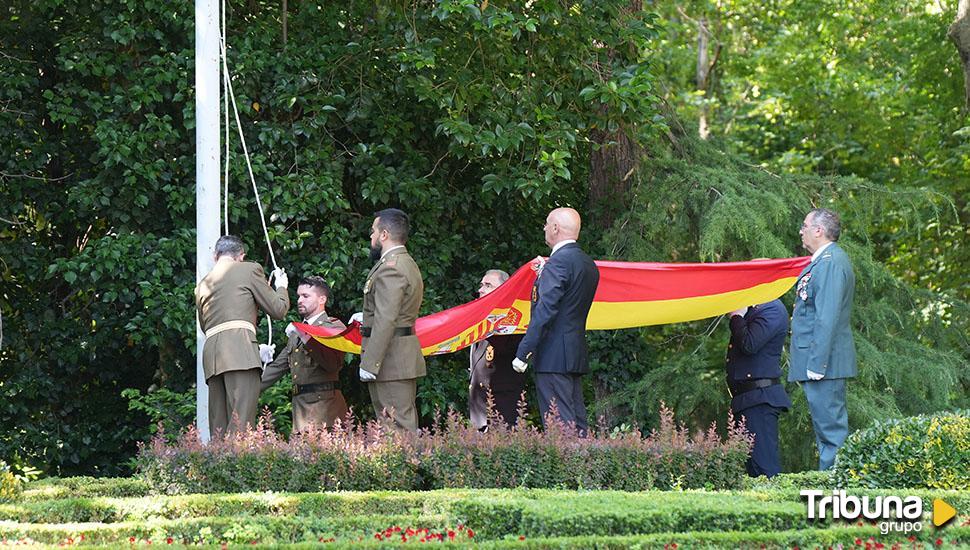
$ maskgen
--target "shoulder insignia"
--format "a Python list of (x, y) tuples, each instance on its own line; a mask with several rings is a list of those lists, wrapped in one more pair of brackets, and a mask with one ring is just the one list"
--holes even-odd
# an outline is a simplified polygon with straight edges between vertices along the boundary
[(372, 283), (372, 279), (369, 278), (365, 283), (364, 287), (363, 292), (365, 295), (369, 293), (371, 289)]
[(531, 300), (534, 304), (538, 302), (538, 288), (537, 286), (533, 286)]
[(495, 351), (493, 346), (490, 343), (487, 347), (486, 351), (485, 356), (486, 361), (491, 362), (494, 360)]

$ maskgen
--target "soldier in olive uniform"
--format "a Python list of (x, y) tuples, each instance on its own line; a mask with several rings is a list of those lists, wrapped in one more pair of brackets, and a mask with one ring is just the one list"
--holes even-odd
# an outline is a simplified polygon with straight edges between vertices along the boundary
[[(262, 391), (268, 389), (288, 371), (292, 372), (293, 386), (292, 394), (293, 432), (300, 432), (312, 426), (332, 426), (336, 420), (344, 417), (347, 412), (346, 400), (338, 386), (339, 373), (343, 365), (344, 353), (324, 346), (312, 339), (303, 342), (291, 324), (286, 330), (289, 337), (287, 345), (277, 358), (266, 366), (262, 375)], [(346, 326), (338, 319), (329, 317), (325, 308), (331, 296), (331, 289), (322, 277), (312, 276), (301, 279), (297, 289), (298, 300), (297, 307), (306, 324), (343, 330)]]
[[(507, 334), (494, 334), (486, 339), (473, 344), (470, 349), (469, 421), (475, 428), (485, 432), (488, 424), (488, 399), (491, 394), (493, 408), (508, 427), (514, 426), (518, 417), (518, 404), (525, 386), (526, 376), (513, 370), (512, 362), (523, 335)], [(482, 297), (494, 291), (509, 278), (508, 273), (494, 269), (486, 272), (481, 280), (478, 295)]]
[(405, 248), (409, 230), (409, 219), (403, 211), (396, 209), (385, 209), (376, 214), (371, 233), (371, 258), (376, 262), (367, 277), (364, 287), (364, 305), (360, 330), (362, 338), (361, 348), (360, 381), (367, 382), (372, 404), (379, 419), (389, 429), (417, 431), (418, 419), (415, 403), (417, 379), (426, 375), (425, 361), (414, 328), (423, 297), (423, 282), (420, 270)]
[(203, 368), (209, 391), (208, 415), (211, 433), (218, 434), (237, 431), (244, 425), (252, 425), (255, 421), (260, 390), (261, 363), (256, 338), (257, 309), (261, 309), (275, 319), (283, 319), (289, 307), (288, 280), (282, 269), (274, 271), (276, 290), (271, 289), (259, 264), (244, 261), (246, 248), (238, 237), (228, 235), (220, 238), (215, 245), (215, 267), (196, 285), (195, 294), (199, 325), (205, 334), (203, 353)]

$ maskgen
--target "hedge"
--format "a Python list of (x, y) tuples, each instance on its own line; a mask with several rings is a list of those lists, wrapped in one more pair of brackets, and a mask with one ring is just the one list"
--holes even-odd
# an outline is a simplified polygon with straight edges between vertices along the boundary
[(834, 478), (838, 484), (872, 487), (918, 487), (934, 489), (970, 489), (970, 411), (956, 411), (881, 421), (864, 430), (860, 430), (850, 435), (839, 452), (834, 471)]
[(359, 427), (351, 420), (335, 429), (304, 432), (286, 440), (271, 430), (272, 419), (262, 418), (252, 430), (203, 445), (194, 429), (186, 432), (173, 445), (161, 433), (140, 451), (137, 461), (138, 475), (156, 492), (166, 494), (272, 491), (302, 492), (352, 490), (428, 490), (446, 488), (541, 488), (638, 490), (680, 488), (728, 489), (740, 485), (745, 477), (744, 466), (751, 437), (733, 423), (722, 440), (715, 428), (690, 436), (667, 409), (661, 411), (660, 428), (645, 437), (635, 430), (619, 435), (601, 429), (581, 438), (573, 429), (549, 418), (544, 431), (520, 425), (508, 430), (500, 423), (483, 435), (454, 413), (416, 434), (385, 433), (375, 421)]

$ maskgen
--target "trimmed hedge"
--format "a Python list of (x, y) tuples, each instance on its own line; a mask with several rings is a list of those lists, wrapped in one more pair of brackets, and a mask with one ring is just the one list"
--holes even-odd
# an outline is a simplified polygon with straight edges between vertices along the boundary
[(890, 487), (918, 487), (934, 489), (970, 489), (970, 414), (967, 410), (880, 421), (869, 428), (851, 434), (839, 452), (833, 476), (839, 486)]
[(541, 488), (638, 490), (678, 488), (726, 489), (739, 486), (745, 477), (744, 466), (751, 438), (734, 423), (723, 440), (714, 427), (690, 437), (685, 428), (676, 423), (670, 410), (662, 409), (660, 428), (645, 438), (636, 430), (619, 436), (602, 429), (580, 438), (573, 429), (548, 418), (544, 432), (521, 425), (508, 430), (499, 422), (484, 435), (470, 426), (454, 412), (428, 430), (415, 434), (385, 433), (376, 421), (359, 427), (351, 420), (335, 429), (300, 433), (286, 441), (270, 429), (271, 420), (263, 417), (253, 430), (203, 445), (192, 428), (170, 445), (162, 433), (140, 451), (137, 463), (139, 476), (157, 493), (172, 494), (268, 491), (304, 492), (350, 490), (429, 490), (445, 488)]

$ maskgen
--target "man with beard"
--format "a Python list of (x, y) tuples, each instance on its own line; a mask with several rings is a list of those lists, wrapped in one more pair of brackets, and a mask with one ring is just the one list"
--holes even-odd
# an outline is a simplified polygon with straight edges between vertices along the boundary
[(376, 262), (368, 275), (363, 289), (364, 303), (360, 331), (362, 338), (359, 377), (367, 385), (376, 416), (388, 429), (417, 431), (418, 417), (415, 404), (417, 379), (426, 375), (425, 361), (414, 328), (423, 297), (424, 286), (420, 270), (405, 247), (409, 234), (409, 218), (402, 210), (390, 208), (376, 213), (371, 232), (371, 259)]
[[(336, 420), (346, 415), (347, 407), (344, 397), (338, 386), (339, 373), (343, 365), (345, 353), (324, 346), (312, 339), (303, 342), (291, 324), (286, 329), (289, 337), (287, 345), (277, 358), (266, 366), (262, 374), (262, 391), (268, 389), (288, 371), (292, 373), (293, 389), (292, 398), (293, 432), (303, 431), (311, 427), (332, 426)], [(326, 311), (326, 306), (331, 296), (331, 288), (321, 276), (310, 276), (300, 280), (297, 290), (298, 299), (297, 309), (306, 324), (343, 330), (345, 326), (340, 320), (329, 316)]]

